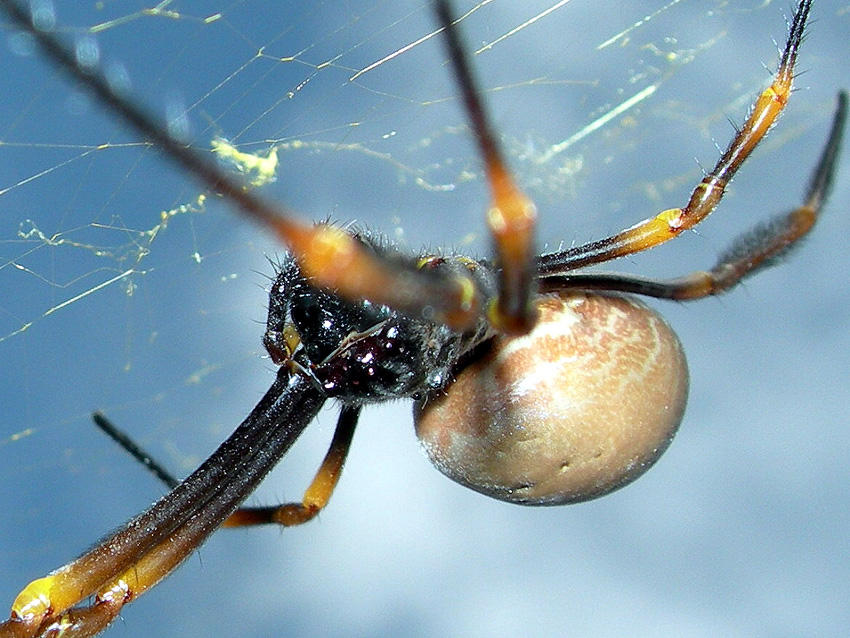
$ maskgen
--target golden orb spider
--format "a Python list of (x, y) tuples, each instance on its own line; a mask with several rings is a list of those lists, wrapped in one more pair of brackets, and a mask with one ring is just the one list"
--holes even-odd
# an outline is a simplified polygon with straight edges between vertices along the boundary
[[(604, 289), (622, 289), (634, 292), (653, 293), (663, 296), (673, 291), (680, 291), (685, 295), (693, 294), (697, 296), (703, 294), (696, 289), (696, 279), (674, 286), (661, 286), (648, 282), (641, 282), (632, 278), (614, 278), (590, 275), (585, 279), (573, 279), (582, 282), (577, 287), (584, 289), (590, 289), (597, 287)], [(826, 177), (830, 174), (835, 155), (837, 151), (840, 123), (843, 119), (844, 103), (842, 99), (842, 106), (836, 118), (836, 124), (831, 137), (832, 143), (827, 146), (827, 151), (825, 155), (827, 159), (821, 167), (819, 174), (823, 183), (815, 189), (816, 199), (820, 197), (820, 193), (826, 189)], [(745, 243), (753, 250), (772, 254), (774, 248), (770, 241), (765, 241), (764, 232), (751, 236), (749, 241)], [(808, 4), (804, 3), (805, 10), (801, 8), (798, 18), (796, 31), (792, 30), (791, 42), (786, 49), (786, 54), (790, 51), (795, 51), (802, 32), (802, 21), (800, 17), (808, 8)], [(94, 608), (89, 612), (81, 612), (85, 618), (97, 623), (100, 618), (109, 619), (101, 613), (106, 610), (107, 605), (100, 605), (100, 613)], [(496, 317), (506, 317), (510, 319), (518, 319), (522, 322), (523, 312), (504, 311)], [(454, 320), (454, 311), (458, 309), (449, 304), (447, 308), (446, 320)], [(520, 291), (529, 289), (527, 282), (521, 282), (516, 286), (516, 290)], [(406, 306), (412, 312), (420, 308), (419, 303), (415, 300), (414, 304)], [(379, 290), (369, 290), (367, 294), (371, 297), (378, 298)], [(749, 268), (749, 262), (754, 261), (749, 253), (747, 259), (739, 262), (743, 265), (745, 260), (748, 264), (742, 268)], [(563, 281), (559, 281), (554, 287), (561, 287), (571, 285)], [(668, 215), (662, 219), (666, 225), (670, 228), (669, 220), (672, 218)], [(641, 249), (647, 247), (640, 242), (636, 242), (635, 249)], [(583, 263), (580, 251), (572, 254), (579, 255), (578, 260), (574, 263)], [(404, 299), (397, 300), (393, 299), (403, 306), (408, 302)], [(320, 274), (329, 271), (323, 266), (318, 269)], [(288, 354), (279, 358), (282, 362), (290, 359)], [(501, 318), (499, 322), (506, 325), (510, 323), (507, 319)], [(790, 69), (786, 68), (788, 75), (788, 82), (790, 85)], [(504, 296), (510, 299), (516, 298), (514, 294)], [(275, 358), (275, 345), (272, 349), (272, 357)], [(140, 572), (138, 564), (134, 568), (135, 572)], [(804, 233), (808, 228), (799, 230), (799, 234)], [(623, 240), (628, 244), (629, 238), (624, 236)], [(355, 272), (363, 272), (358, 267)], [(56, 599), (51, 594), (51, 601)], [(385, 285), (378, 287), (388, 289)], [(289, 235), (293, 235), (289, 231), (285, 231)], [(516, 304), (521, 308), (524, 304)], [(280, 347), (276, 352), (280, 355)], [(509, 244), (506, 248), (513, 249)], [(498, 165), (494, 161), (490, 164)], [(471, 86), (467, 81), (466, 86)], [(339, 282), (333, 283), (340, 286)], [(616, 240), (613, 244), (619, 244)], [(375, 281), (371, 277), (369, 281)], [(409, 286), (412, 282), (406, 282)]]

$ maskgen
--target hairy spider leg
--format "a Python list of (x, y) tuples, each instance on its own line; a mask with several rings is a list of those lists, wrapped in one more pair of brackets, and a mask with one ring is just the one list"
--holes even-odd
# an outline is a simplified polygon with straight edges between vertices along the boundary
[[(99, 624), (92, 619), (102, 616), (113, 619), (122, 606), (156, 584), (198, 547), (228, 517), (267, 474), (317, 414), (326, 397), (308, 379), (282, 366), (273, 385), (246, 419), (202, 465), (169, 494), (76, 560), (28, 584), (13, 602), (11, 618), (0, 624), (0, 638), (19, 638), (47, 635), (61, 627), (67, 632), (80, 620), (79, 630), (73, 635), (88, 636), (83, 628)], [(69, 616), (64, 613), (89, 595), (96, 596), (89, 615), (81, 608)]]
[(536, 294), (534, 266), (535, 260), (534, 231), (536, 220), (536, 206), (517, 186), (503, 157), (480, 97), (480, 91), (475, 80), (447, 0), (439, 0), (434, 6), (445, 35), (445, 41), (458, 85), (462, 91), (465, 106), (485, 167), (491, 191), (492, 203), (487, 212), (487, 221), (492, 237), (500, 271), (498, 296), (488, 306), (488, 319), (497, 329), (509, 334), (525, 334), (532, 328), (536, 320), (537, 312), (533, 300)]
[[(325, 224), (310, 227), (288, 219), (289, 211), (271, 205), (252, 193), (198, 153), (170, 136), (166, 129), (111, 87), (99, 72), (82, 73), (74, 56), (49, 34), (34, 26), (27, 13), (10, 0), (1, 0), (10, 16), (33, 34), (52, 59), (85, 84), (106, 104), (210, 187), (235, 202), (245, 214), (274, 232), (295, 254), (304, 272), (317, 284), (350, 299), (368, 298), (414, 316), (427, 307), (433, 318), (456, 329), (469, 328), (483, 312), (481, 294), (471, 278), (457, 273), (448, 276), (438, 272), (403, 268), (372, 255), (345, 231)], [(797, 8), (774, 81), (757, 99), (748, 118), (712, 171), (696, 186), (686, 207), (669, 209), (607, 238), (539, 259), (538, 274), (558, 273), (609, 260), (653, 247), (694, 226), (714, 210), (732, 177), (779, 116), (790, 96), (794, 65), (812, 0), (802, 0)], [(527, 278), (528, 262), (525, 257), (532, 243), (533, 207), (515, 186), (499, 155), (481, 108), (465, 99), (484, 156), (495, 201), (489, 216), (501, 262), (503, 290), (495, 306), (487, 309), (491, 319), (505, 329), (522, 331), (530, 313), (525, 292), (517, 284)], [(449, 40), (458, 79), (465, 95), (475, 93), (470, 74)], [(446, 1), (437, 4), (449, 38), (454, 38)]]
[(116, 113), (212, 191), (221, 195), (236, 205), (243, 214), (276, 235), (292, 251), (305, 275), (311, 278), (312, 283), (354, 301), (369, 299), (374, 303), (386, 305), (412, 316), (420, 316), (427, 309), (429, 318), (459, 330), (472, 327), (484, 312), (482, 294), (472, 278), (458, 272), (450, 274), (384, 260), (367, 249), (352, 235), (330, 224), (305, 224), (293, 220), (294, 213), (279, 205), (273, 205), (255, 194), (210, 160), (208, 154), (202, 154), (171, 135), (166, 127), (113, 87), (100, 70), (92, 69), (82, 70), (74, 54), (52, 34), (39, 28), (24, 9), (12, 0), (0, 0), (0, 5), (19, 26), (33, 35), (50, 60), (91, 91), (105, 107)]
[(311, 483), (306, 490), (300, 503), (288, 503), (275, 506), (241, 507), (223, 523), (221, 527), (237, 527), (270, 524), (278, 524), (285, 527), (300, 525), (312, 519), (327, 505), (338, 482), (351, 445), (356, 426), (362, 406), (345, 405), (341, 409), (334, 435), (328, 450)]
[(124, 431), (121, 430), (115, 425), (103, 414), (99, 412), (94, 412), (91, 417), (97, 427), (119, 445), (166, 486), (170, 489), (174, 489), (180, 482)]
[(572, 274), (568, 272), (542, 276), (539, 284), (542, 291), (560, 291), (571, 289), (617, 291), (653, 297), (680, 300), (690, 300), (723, 293), (759, 270), (771, 266), (793, 249), (815, 224), (832, 187), (847, 116), (848, 94), (843, 91), (838, 94), (837, 105), (828, 138), (810, 180), (803, 204), (789, 212), (757, 225), (739, 236), (719, 258), (710, 271), (698, 271), (676, 278), (663, 280), (627, 275), (602, 273)]
[[(95, 603), (86, 607), (69, 609), (57, 618), (44, 623), (39, 636), (58, 631), (64, 636), (92, 636), (104, 630), (114, 619), (124, 605), (142, 594), (178, 566), (210, 533), (209, 525), (215, 513), (211, 504), (203, 510), (203, 516), (195, 516), (174, 530), (121, 574), (95, 593)], [(350, 448), (360, 411), (362, 406), (343, 406), (329, 450), (301, 502), (264, 507), (239, 507), (219, 527), (238, 527), (271, 524), (294, 526), (310, 521), (326, 506), (337, 484)], [(126, 434), (119, 429), (101, 414), (92, 415), (96, 424), (167, 486), (175, 487), (179, 482)], [(230, 501), (217, 500), (215, 512), (230, 506)]]
[[(284, 526), (295, 526), (311, 520), (327, 505), (340, 477), (349, 452), (362, 406), (346, 406), (341, 409), (334, 435), (322, 463), (304, 494), (300, 503), (287, 503), (274, 506), (244, 506), (239, 508), (222, 523), (221, 527), (237, 527), (267, 524), (278, 524)], [(100, 413), (94, 413), (93, 418), (96, 425), (171, 490), (181, 482), (177, 479), (126, 433), (121, 430)]]
[(757, 98), (748, 117), (710, 173), (696, 186), (684, 208), (671, 208), (609, 237), (564, 251), (542, 256), (538, 261), (538, 274), (561, 273), (581, 267), (604, 262), (654, 247), (671, 239), (702, 221), (716, 208), (733, 176), (775, 122), (785, 107), (791, 93), (795, 65), (806, 22), (811, 6), (811, 0), (802, 0), (797, 7), (774, 80)]

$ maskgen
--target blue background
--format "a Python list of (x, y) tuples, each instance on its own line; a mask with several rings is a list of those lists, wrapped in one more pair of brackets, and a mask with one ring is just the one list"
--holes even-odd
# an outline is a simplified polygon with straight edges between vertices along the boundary
[[(692, 380), (690, 402), (680, 434), (665, 457), (642, 480), (605, 499), (569, 508), (526, 509), (492, 501), (451, 483), (431, 469), (414, 440), (408, 403), (367, 409), (340, 487), (320, 519), (303, 528), (221, 531), (168, 580), (127, 609), (108, 635), (135, 636), (611, 635), (839, 635), (850, 623), (848, 371), (850, 367), (847, 235), (850, 231), (850, 159), (845, 149), (832, 200), (820, 224), (793, 258), (722, 297), (688, 304), (655, 303), (679, 333), (688, 354)], [(162, 487), (90, 425), (89, 412), (102, 409), (181, 476), (191, 471), (251, 409), (275, 375), (260, 346), (269, 263), (281, 250), (269, 237), (218, 202), (161, 223), (161, 213), (195, 200), (201, 189), (41, 60), (3, 22), (0, 54), (0, 601), (11, 601), (24, 584), (67, 561), (162, 493)], [(189, 140), (202, 149), (218, 134), (250, 153), (299, 139), (305, 146), (281, 150), (279, 179), (262, 191), (312, 219), (354, 220), (385, 231), (411, 248), (451, 246), (472, 254), (486, 254), (486, 188), (437, 37), (352, 80), (354, 73), (433, 30), (427, 2), (172, 2), (180, 17), (138, 16), (92, 35), (91, 26), (134, 13), (140, 2), (56, 2), (60, 31), (69, 38), (96, 44), (103, 67), (129, 80), (131, 91), (158, 113), (186, 113)], [(475, 56), (475, 63), (512, 165), (539, 205), (541, 245), (592, 240), (685, 201), (703, 166), (710, 167), (751, 101), (774, 67), (788, 4), (755, 1), (683, 3), (574, 0)], [(663, 277), (708, 267), (737, 232), (798, 202), (827, 131), (838, 87), (850, 88), (846, 59), (850, 14), (842, 1), (822, 0), (815, 4), (789, 111), (739, 175), (715, 216), (668, 246), (617, 263), (617, 269)], [(336, 417), (327, 411), (250, 503), (298, 499), (324, 452)], [(471, 48), (493, 42), (554, 2), (492, 2), (463, 21)], [(651, 96), (546, 162), (543, 153), (648, 86), (658, 86)]]

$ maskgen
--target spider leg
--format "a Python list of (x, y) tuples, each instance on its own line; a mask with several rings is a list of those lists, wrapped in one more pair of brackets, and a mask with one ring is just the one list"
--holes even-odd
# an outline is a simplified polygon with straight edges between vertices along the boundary
[(536, 307), (532, 301), (536, 293), (534, 282), (534, 231), (536, 220), (536, 206), (517, 186), (504, 160), (480, 97), (465, 50), (461, 43), (457, 25), (453, 20), (448, 0), (440, 0), (434, 3), (439, 21), (446, 36), (445, 41), (458, 84), (462, 92), (467, 113), (483, 159), (491, 192), (492, 202), (487, 214), (487, 222), (493, 238), (499, 268), (499, 293), (488, 309), (488, 318), (494, 326), (506, 333), (527, 333), (536, 322)]
[(542, 256), (538, 261), (538, 273), (542, 275), (556, 272), (561, 273), (584, 266), (600, 263), (654, 247), (671, 239), (705, 219), (719, 203), (729, 182), (746, 159), (776, 121), (784, 108), (790, 95), (798, 51), (811, 5), (811, 0), (801, 0), (794, 15), (787, 42), (782, 53), (778, 70), (771, 85), (757, 98), (745, 123), (735, 136), (711, 172), (703, 178), (693, 191), (686, 207), (668, 209), (612, 236), (565, 251)]
[(277, 524), (287, 527), (302, 524), (314, 518), (327, 504), (338, 482), (349, 451), (356, 426), (362, 406), (354, 406), (344, 405), (341, 410), (333, 438), (325, 457), (312, 482), (306, 490), (301, 503), (287, 503), (276, 506), (256, 507), (242, 507), (235, 512), (223, 523), (222, 527), (236, 527), (269, 524)]
[(541, 278), (540, 285), (542, 291), (557, 291), (573, 288), (585, 290), (604, 290), (624, 292), (654, 297), (681, 300), (696, 299), (725, 292), (749, 275), (774, 264), (796, 246), (815, 224), (833, 183), (847, 115), (848, 94), (842, 91), (838, 96), (838, 103), (828, 138), (812, 176), (803, 205), (751, 229), (735, 240), (710, 271), (697, 271), (675, 279), (659, 280), (627, 275), (599, 273), (579, 274), (562, 273)]
[(126, 433), (121, 430), (101, 413), (96, 411), (91, 417), (98, 428), (117, 443), (127, 452), (170, 489), (174, 489), (181, 482), (169, 472)]
[(105, 609), (84, 617), (91, 619), (101, 614), (114, 618), (121, 606), (161, 580), (207, 538), (236, 508), (278, 461), (317, 413), (325, 398), (310, 380), (283, 367), (272, 386), (251, 413), (226, 441), (194, 472), (170, 493), (78, 559), (29, 584), (14, 601), (10, 620), (0, 624), (0, 638), (40, 636), (48, 627), (68, 622), (64, 613), (89, 595), (96, 594), (93, 606), (106, 605)]
[(241, 213), (277, 236), (294, 254), (303, 272), (316, 286), (331, 290), (350, 300), (368, 299), (374, 303), (386, 305), (412, 316), (420, 316), (426, 308), (429, 318), (457, 329), (470, 328), (483, 313), (482, 291), (478, 290), (472, 278), (456, 272), (451, 274), (420, 270), (411, 265), (381, 259), (350, 234), (329, 224), (312, 225), (293, 221), (293, 212), (265, 201), (217, 166), (209, 157), (172, 136), (166, 127), (120, 92), (115, 90), (103, 73), (96, 69), (82, 68), (73, 53), (54, 36), (40, 28), (14, 0), (0, 0), (0, 4), (12, 20), (34, 37), (50, 60), (93, 93), (98, 99), (210, 189), (236, 205)]
[[(338, 482), (350, 448), (360, 411), (362, 406), (344, 406), (340, 413), (334, 436), (324, 459), (312, 482), (305, 492), (301, 502), (264, 507), (239, 507), (220, 527), (239, 527), (274, 523), (284, 526), (294, 526), (311, 520), (326, 506)], [(180, 482), (127, 434), (121, 430), (100, 413), (94, 413), (93, 419), (98, 427), (170, 489), (175, 488)]]
[(117, 575), (94, 593), (94, 602), (88, 606), (76, 607), (68, 610), (57, 617), (52, 617), (41, 626), (37, 635), (45, 638), (56, 635), (81, 638), (95, 635), (101, 632), (117, 617), (124, 605), (130, 603), (159, 582), (174, 569), (217, 528), (208, 524), (208, 520), (218, 516), (223, 509), (232, 509), (232, 500), (223, 496), (209, 502), (184, 524), (171, 532), (167, 538), (159, 542), (124, 572)]

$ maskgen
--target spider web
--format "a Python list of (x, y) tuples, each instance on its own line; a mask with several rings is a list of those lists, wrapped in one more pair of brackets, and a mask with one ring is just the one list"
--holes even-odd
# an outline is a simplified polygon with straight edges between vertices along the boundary
[[(567, 626), (591, 629), (587, 608), (607, 617), (602, 634), (627, 627), (652, 634), (652, 622), (635, 624), (636, 609), (647, 608), (647, 619), (697, 634), (743, 627), (754, 618), (773, 617), (778, 626), (828, 629), (841, 620), (832, 579), (850, 568), (826, 559), (842, 520), (824, 520), (802, 505), (818, 483), (800, 454), (832, 477), (849, 445), (832, 427), (847, 417), (831, 379), (847, 376), (847, 294), (826, 273), (846, 271), (840, 240), (849, 200), (846, 161), (828, 217), (794, 261), (723, 301), (662, 309), (681, 333), (692, 364), (695, 394), (683, 427), (691, 432), (649, 476), (627, 491), (578, 509), (535, 511), (507, 508), (450, 485), (423, 463), (412, 442), (408, 405), (367, 412), (339, 492), (320, 522), (302, 530), (220, 533), (187, 568), (125, 612), (127, 623), (111, 633), (182, 635), (267, 635), (284, 623), (293, 635), (403, 633), (492, 635), (534, 625), (543, 635)], [(26, 581), (58, 565), (161, 493), (158, 486), (88, 425), (89, 412), (102, 408), (180, 475), (187, 473), (241, 420), (273, 377), (260, 347), (267, 274), (281, 249), (121, 125), (31, 51), (29, 42), (5, 28), (0, 123), (0, 354), (5, 414), (0, 424), (3, 519), (0, 523), (0, 595), (9, 602)], [(198, 149), (219, 148), (222, 162), (307, 219), (330, 219), (378, 228), (413, 251), (442, 246), (482, 256), (489, 249), (481, 220), (487, 194), (427, 2), (245, 2), (55, 2), (60, 30)], [(769, 38), (783, 39), (782, 9), (773, 3), (668, 1), (631, 3), (546, 1), (458, 3), (465, 35), (511, 164), (541, 210), (540, 239), (551, 247), (594, 239), (681, 201), (701, 174), (693, 156), (709, 167), (730, 133), (726, 116), (739, 121), (776, 60)], [(850, 83), (835, 53), (850, 31), (838, 2), (821, 1), (806, 46), (797, 102), (740, 177), (721, 212), (694, 236), (617, 267), (667, 276), (708, 265), (736, 231), (795, 202), (826, 129), (835, 90)], [(742, 526), (775, 537), (784, 520), (817, 520), (824, 529), (810, 569), (792, 560), (790, 577), (763, 601), (758, 596), (782, 569), (769, 555), (799, 554), (806, 540), (793, 534), (771, 550), (732, 546)], [(334, 416), (324, 416), (256, 502), (297, 498), (321, 456)], [(694, 567), (707, 586), (689, 595), (673, 596), (693, 554), (708, 546), (717, 558)], [(721, 619), (713, 611), (727, 603), (723, 566), (744, 594)], [(818, 615), (788, 619), (773, 606), (789, 598)], [(801, 479), (784, 495), (771, 464), (788, 467)], [(818, 573), (810, 599), (793, 592)], [(769, 457), (753, 469), (747, 450)], [(512, 570), (527, 591), (509, 590)], [(705, 484), (716, 480), (733, 504)], [(673, 571), (648, 569), (653, 560)]]

